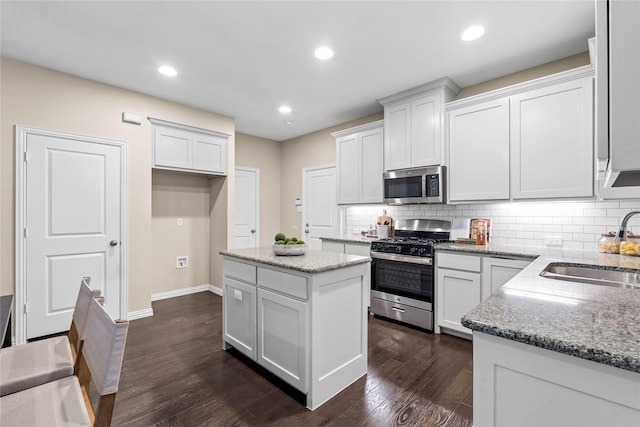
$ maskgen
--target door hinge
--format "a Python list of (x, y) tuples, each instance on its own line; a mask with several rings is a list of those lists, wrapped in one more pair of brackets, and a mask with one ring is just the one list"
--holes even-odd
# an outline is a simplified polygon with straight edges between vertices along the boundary
[(24, 153), (24, 162), (28, 162), (28, 153), (26, 150)]
[(28, 314), (28, 302), (24, 304), (24, 314)]
[(27, 238), (28, 236), (28, 228), (26, 227), (24, 227), (24, 238)]

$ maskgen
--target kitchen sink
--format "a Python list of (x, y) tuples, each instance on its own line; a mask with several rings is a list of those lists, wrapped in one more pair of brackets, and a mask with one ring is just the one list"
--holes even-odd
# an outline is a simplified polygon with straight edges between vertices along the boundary
[(636, 289), (640, 289), (640, 271), (632, 269), (610, 269), (592, 265), (580, 264), (556, 263), (550, 263), (540, 274), (540, 276), (553, 279), (593, 284), (623, 288)]

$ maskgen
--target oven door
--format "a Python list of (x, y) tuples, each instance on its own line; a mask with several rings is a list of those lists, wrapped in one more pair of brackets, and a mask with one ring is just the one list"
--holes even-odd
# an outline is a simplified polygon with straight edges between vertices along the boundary
[(433, 304), (433, 273), (432, 258), (418, 257), (401, 256), (383, 253), (372, 253), (372, 267), (371, 290), (405, 297)]

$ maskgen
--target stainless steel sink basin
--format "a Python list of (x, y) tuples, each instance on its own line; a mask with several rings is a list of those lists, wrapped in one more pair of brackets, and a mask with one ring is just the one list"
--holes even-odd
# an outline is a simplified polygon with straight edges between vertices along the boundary
[(640, 271), (631, 269), (610, 269), (597, 266), (581, 264), (551, 263), (540, 273), (540, 276), (554, 279), (617, 287), (621, 288), (640, 289)]

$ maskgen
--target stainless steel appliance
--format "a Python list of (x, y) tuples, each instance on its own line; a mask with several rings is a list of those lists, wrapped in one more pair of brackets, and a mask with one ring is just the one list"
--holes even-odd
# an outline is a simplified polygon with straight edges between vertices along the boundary
[(413, 204), (442, 203), (446, 203), (446, 187), (445, 183), (446, 167), (442, 166), (433, 166), (422, 168), (404, 169), (385, 172), (383, 175), (384, 193), (384, 202), (388, 204)]
[(371, 250), (372, 266), (370, 311), (374, 314), (393, 319), (429, 330), (433, 330), (434, 285), (433, 248), (434, 243), (450, 240), (451, 221), (424, 219), (412, 219), (410, 220), (396, 220), (394, 237), (372, 242)]

